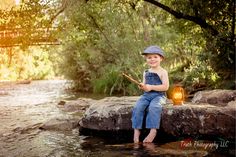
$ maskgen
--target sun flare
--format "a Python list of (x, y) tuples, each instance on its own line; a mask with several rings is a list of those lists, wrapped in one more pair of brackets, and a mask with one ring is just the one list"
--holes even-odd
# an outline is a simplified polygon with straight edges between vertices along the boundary
[(21, 0), (15, 0), (15, 4), (18, 5), (19, 5)]

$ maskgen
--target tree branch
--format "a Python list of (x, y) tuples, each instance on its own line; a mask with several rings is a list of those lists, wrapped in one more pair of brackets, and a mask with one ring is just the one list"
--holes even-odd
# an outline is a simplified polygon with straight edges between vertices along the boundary
[(96, 20), (92, 15), (88, 14), (88, 15), (92, 21), (95, 26), (100, 32), (104, 37), (107, 42), (108, 46), (112, 49), (113, 49), (112, 45), (111, 45), (109, 40), (107, 36), (103, 31), (98, 24)]
[(53, 15), (53, 16), (50, 20), (50, 25), (57, 17), (58, 16), (63, 12), (64, 12), (64, 11), (68, 5), (68, 0), (63, 0), (62, 5), (59, 11), (55, 13), (57, 14)]
[(180, 19), (185, 19), (193, 22), (197, 24), (203, 28), (206, 29), (210, 30), (212, 35), (215, 36), (219, 34), (219, 33), (215, 28), (214, 30), (213, 26), (208, 24), (205, 19), (203, 19), (199, 17), (188, 15), (184, 14), (180, 12), (178, 12), (167, 6), (162, 4), (162, 3), (159, 2), (154, 0), (143, 0), (154, 5), (166, 11), (174, 16), (175, 18)]
[(196, 17), (200, 16), (199, 15), (197, 7), (195, 7), (193, 0), (189, 0), (191, 7), (192, 5), (193, 11)]
[[(235, 40), (235, 21), (236, 23), (235, 19), (235, 15), (236, 11), (235, 13), (236, 5), (236, 4), (235, 0), (233, 0), (233, 4), (231, 5), (233, 5), (232, 9), (233, 7), (232, 12), (233, 10), (232, 23), (232, 35), (231, 40), (234, 46)], [(234, 49), (235, 51), (235, 46)]]

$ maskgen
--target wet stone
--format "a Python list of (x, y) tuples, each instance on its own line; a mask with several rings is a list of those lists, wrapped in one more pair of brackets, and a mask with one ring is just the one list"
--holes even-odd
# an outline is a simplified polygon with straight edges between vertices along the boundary
[(74, 129), (74, 128), (78, 127), (79, 120), (77, 119), (70, 119), (66, 118), (66, 119), (62, 117), (63, 118), (54, 118), (48, 121), (41, 126), (40, 129), (45, 130), (63, 131), (66, 131)]

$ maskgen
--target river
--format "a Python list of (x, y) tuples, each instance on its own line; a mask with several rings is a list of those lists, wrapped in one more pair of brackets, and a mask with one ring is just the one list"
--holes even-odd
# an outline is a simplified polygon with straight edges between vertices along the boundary
[[(71, 131), (47, 131), (39, 129), (39, 126), (49, 120), (55, 117), (68, 116), (68, 114), (59, 109), (57, 105), (60, 100), (76, 99), (85, 95), (79, 95), (69, 92), (70, 82), (62, 80), (44, 80), (42, 81), (33, 81), (29, 84), (5, 83), (0, 83), (0, 125), (1, 123), (0, 132), (0, 157), (91, 157), (129, 157), (133, 156), (137, 157), (146, 156), (157, 156), (165, 154), (173, 154), (170, 156), (204, 156), (208, 155), (213, 156), (229, 156), (228, 150), (226, 154), (222, 153), (216, 152), (214, 148), (206, 151), (202, 146), (198, 152), (198, 148), (191, 152), (186, 150), (182, 151), (179, 147), (181, 143), (178, 141), (160, 145), (156, 144), (151, 144), (147, 145), (143, 144), (136, 145), (131, 143), (117, 143), (111, 140), (94, 137), (80, 135), (79, 130), (75, 129)], [(208, 144), (203, 142), (199, 144)]]

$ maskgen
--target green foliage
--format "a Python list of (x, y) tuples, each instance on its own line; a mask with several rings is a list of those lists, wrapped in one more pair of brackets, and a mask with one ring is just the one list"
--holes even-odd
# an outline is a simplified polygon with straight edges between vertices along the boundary
[(99, 72), (100, 74), (104, 74), (102, 75), (96, 79), (95, 79), (92, 81), (93, 89), (95, 93), (106, 93), (110, 95), (117, 94), (127, 95), (134, 94), (138, 94), (140, 93), (136, 84), (131, 84), (122, 76), (120, 67), (112, 65), (108, 65), (103, 69), (103, 72)]
[[(58, 74), (62, 74), (68, 79), (74, 80), (77, 86), (76, 88), (81, 91), (92, 91), (100, 93), (112, 94), (135, 95), (140, 93), (136, 86), (121, 76), (121, 72), (126, 72), (135, 78), (141, 81), (143, 70), (147, 68), (140, 54), (146, 46), (155, 44), (163, 48), (166, 53), (166, 57), (163, 62), (162, 66), (169, 71), (171, 84), (180, 82), (187, 86), (190, 91), (202, 87), (206, 88), (232, 88), (235, 84), (229, 82), (227, 87), (225, 85), (225, 80), (232, 82), (235, 75), (235, 6), (235, 1), (207, 1), (201, 0), (185, 1), (163, 0), (159, 2), (189, 19), (175, 19), (171, 14), (159, 8), (144, 1), (137, 1), (123, 0), (119, 1), (111, 0), (80, 1), (76, 0), (55, 0), (51, 1), (33, 0), (29, 0), (19, 5), (7, 10), (0, 9), (0, 30), (9, 29), (22, 29), (24, 35), (19, 39), (22, 44), (21, 49), (1, 50), (0, 56), (1, 62), (0, 70), (2, 79), (43, 79)], [(52, 36), (57, 35), (57, 38), (61, 40), (62, 45), (56, 48), (54, 47), (49, 49), (50, 55), (43, 50), (27, 49), (32, 40), (32, 36), (37, 28), (47, 28), (57, 25), (59, 33)], [(67, 9), (63, 10), (65, 4), (68, 4)], [(5, 3), (11, 5), (13, 1)], [(7, 42), (14, 42), (10, 38)], [(63, 11), (60, 17), (57, 15)], [(38, 34), (38, 38), (44, 34)]]
[[(176, 11), (185, 15), (191, 16), (191, 18), (195, 18), (195, 23), (187, 20), (183, 20), (175, 21), (176, 26), (181, 26), (183, 31), (193, 28), (198, 24), (201, 27), (202, 33), (201, 37), (205, 40), (205, 46), (201, 46), (203, 54), (197, 59), (201, 60), (205, 60), (210, 64), (208, 64), (217, 74), (223, 80), (229, 80), (233, 81), (235, 76), (235, 5), (236, 1), (216, 1), (212, 0), (206, 1), (202, 0), (198, 1), (192, 0), (194, 1), (169, 1), (166, 4)], [(221, 85), (222, 87), (225, 85)], [(162, 2), (165, 3), (166, 1)]]
[(109, 93), (111, 96), (111, 94), (116, 92), (117, 90), (118, 94), (122, 88), (121, 79), (120, 74), (121, 76), (119, 69), (116, 69), (116, 67), (112, 67), (112, 65), (109, 65), (105, 67), (107, 68), (101, 69), (104, 71), (100, 73), (104, 74), (103, 75), (96, 79), (92, 82), (94, 88), (94, 92), (97, 93)]
[[(66, 71), (60, 71), (71, 79), (76, 80), (79, 90), (92, 90), (95, 92), (100, 92), (109, 94), (118, 93), (125, 93), (131, 94), (124, 83), (124, 79), (120, 74), (125, 71), (141, 78), (142, 72), (142, 59), (139, 54), (144, 41), (137, 37), (141, 35), (134, 28), (142, 29), (137, 18), (137, 14), (131, 10), (129, 4), (120, 5), (107, 1), (100, 4), (93, 2), (84, 3), (76, 1), (68, 12), (68, 19), (66, 28), (64, 33), (68, 36), (63, 40), (64, 46), (60, 53), (63, 58), (63, 66), (66, 67)], [(134, 85), (130, 85), (130, 89), (132, 90)], [(75, 14), (71, 14), (72, 11)], [(78, 5), (82, 7), (77, 7)], [(122, 14), (125, 16), (120, 16)]]
[(185, 76), (183, 81), (185, 82), (185, 86), (188, 87), (202, 88), (200, 87), (216, 88), (217, 86), (217, 82), (219, 81), (219, 77), (217, 73), (204, 61), (202, 62), (198, 61), (192, 65), (187, 69), (185, 71)]
[[(140, 54), (146, 46), (156, 44), (162, 47), (166, 53), (166, 57), (163, 63), (163, 67), (169, 71), (171, 84), (180, 82), (189, 87), (189, 90), (193, 90), (203, 84), (208, 88), (213, 88), (220, 87), (219, 81), (223, 78), (218, 71), (227, 68), (223, 65), (219, 70), (219, 65), (215, 63), (215, 57), (224, 52), (229, 55), (232, 49), (218, 43), (227, 33), (230, 37), (231, 19), (231, 13), (224, 18), (222, 13), (231, 10), (226, 1), (218, 7), (215, 3), (211, 3), (200, 1), (193, 1), (193, 4), (183, 1), (176, 3), (173, 1), (164, 1), (163, 3), (184, 14), (198, 17), (206, 20), (223, 36), (217, 36), (213, 39), (212, 29), (208, 28), (204, 28), (192, 22), (185, 20), (178, 20), (166, 12), (156, 7), (140, 1), (121, 1), (117, 2), (112, 0), (100, 1), (82, 1), (70, 0), (70, 5), (65, 12), (64, 16), (59, 19), (62, 32), (59, 36), (64, 39), (62, 41), (63, 44), (58, 53), (60, 57), (57, 65), (62, 73), (70, 79), (76, 80), (79, 90), (92, 91), (99, 93), (133, 95), (140, 94), (137, 86), (124, 79), (120, 74), (125, 72), (141, 81), (143, 70), (147, 68)], [(223, 30), (222, 23), (227, 25), (226, 31)], [(221, 13), (214, 14), (215, 10), (220, 10)], [(220, 14), (221, 21), (216, 18)], [(214, 53), (215, 50), (220, 51), (220, 53)], [(203, 7), (208, 5), (210, 9)]]
[(49, 59), (49, 54), (42, 49), (38, 48), (30, 48), (26, 50), (22, 51), (21, 49), (17, 48), (9, 48), (7, 49), (0, 49), (1, 66), (0, 67), (0, 79), (3, 80), (23, 80), (28, 79), (32, 80), (45, 79), (50, 78), (54, 76), (54, 73), (52, 67), (52, 63)]

